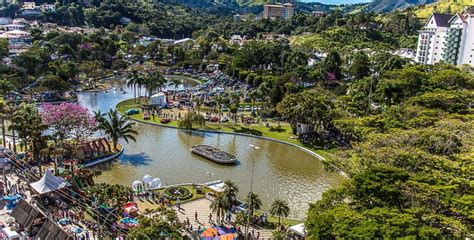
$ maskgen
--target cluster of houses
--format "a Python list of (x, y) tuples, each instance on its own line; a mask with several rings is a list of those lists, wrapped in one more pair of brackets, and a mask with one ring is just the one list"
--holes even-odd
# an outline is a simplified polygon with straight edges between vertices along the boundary
[(18, 13), (19, 16), (26, 17), (35, 17), (39, 16), (42, 12), (53, 11), (57, 10), (55, 9), (55, 4), (51, 4), (45, 3), (41, 5), (36, 5), (36, 2), (32, 1), (28, 2), (23, 2), (23, 3), (22, 7)]
[(29, 29), (33, 25), (38, 23), (35, 21), (30, 21), (25, 19), (30, 19), (39, 16), (42, 12), (49, 11), (55, 11), (55, 5), (46, 3), (38, 6), (34, 1), (31, 2), (23, 2), (21, 9), (18, 11), (17, 15), (19, 18), (12, 19), (7, 17), (0, 17), (0, 38), (8, 40), (8, 48), (10, 55), (15, 55), (27, 51), (31, 46), (33, 38), (31, 36)]
[(30, 25), (28, 21), (22, 18), (12, 19), (4, 17), (0, 17), (0, 38), (8, 40), (8, 45), (9, 53), (14, 55), (28, 50), (31, 45), (33, 38), (28, 30)]

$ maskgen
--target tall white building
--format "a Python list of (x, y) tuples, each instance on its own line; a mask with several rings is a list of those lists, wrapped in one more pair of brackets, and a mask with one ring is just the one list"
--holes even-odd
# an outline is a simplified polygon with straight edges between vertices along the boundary
[(444, 52), (449, 25), (449, 20), (454, 16), (449, 14), (442, 14), (434, 13), (430, 18), (427, 23), (419, 33), (418, 46), (417, 48), (416, 61), (422, 64), (434, 64), (439, 62), (443, 60)]
[(468, 9), (462, 14), (451, 15), (447, 14), (433, 14), (423, 29), (419, 33), (418, 48), (416, 58), (417, 62), (424, 64), (434, 64), (441, 61), (451, 64), (459, 65), (466, 64), (474, 66), (474, 9)]
[(456, 14), (450, 21), (450, 28), (448, 32), (446, 47), (445, 52), (445, 62), (452, 64), (460, 65), (465, 64), (474, 65), (474, 12), (470, 11), (463, 14)]

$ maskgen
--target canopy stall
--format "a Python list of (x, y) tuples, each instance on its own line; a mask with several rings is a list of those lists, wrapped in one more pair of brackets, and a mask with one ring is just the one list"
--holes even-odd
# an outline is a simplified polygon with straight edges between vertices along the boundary
[(306, 234), (304, 223), (300, 223), (300, 224), (295, 225), (288, 228), (288, 230), (302, 238), (305, 238)]
[(63, 178), (55, 176), (49, 171), (46, 171), (42, 178), (39, 181), (31, 183), (30, 185), (35, 192), (41, 195), (47, 193), (56, 191), (64, 188), (69, 185)]

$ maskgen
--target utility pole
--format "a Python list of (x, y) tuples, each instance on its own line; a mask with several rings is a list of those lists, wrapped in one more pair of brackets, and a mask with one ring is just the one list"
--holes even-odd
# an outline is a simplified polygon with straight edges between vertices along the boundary
[[(247, 226), (245, 234), (245, 239), (248, 239), (248, 235), (250, 226), (250, 219), (251, 215), (250, 208), (253, 208), (253, 202), (252, 204), (253, 199), (251, 195), (249, 205), (247, 211), (248, 211), (247, 222)], [(250, 193), (253, 194), (253, 184), (254, 176), (255, 160), (252, 160), (252, 164), (251, 179), (250, 189)], [(257, 150), (261, 148), (252, 144), (251, 144), (249, 146), (253, 149), (254, 155), (256, 151)]]

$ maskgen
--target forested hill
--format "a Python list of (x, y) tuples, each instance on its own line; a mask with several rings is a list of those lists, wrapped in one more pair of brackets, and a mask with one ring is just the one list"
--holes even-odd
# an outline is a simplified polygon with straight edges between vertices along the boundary
[(435, 2), (437, 2), (437, 0), (375, 0), (375, 1), (368, 5), (368, 11), (380, 13), (381, 12), (389, 12), (394, 10), (408, 7), (412, 6), (416, 6), (428, 4)]
[(436, 3), (425, 5), (420, 6), (416, 9), (415, 10), (415, 14), (420, 18), (426, 19), (430, 17), (433, 12), (449, 13), (453, 13), (451, 14), (462, 12), (466, 7), (470, 7), (474, 6), (474, 1), (470, 0), (439, 0), (435, 2)]

